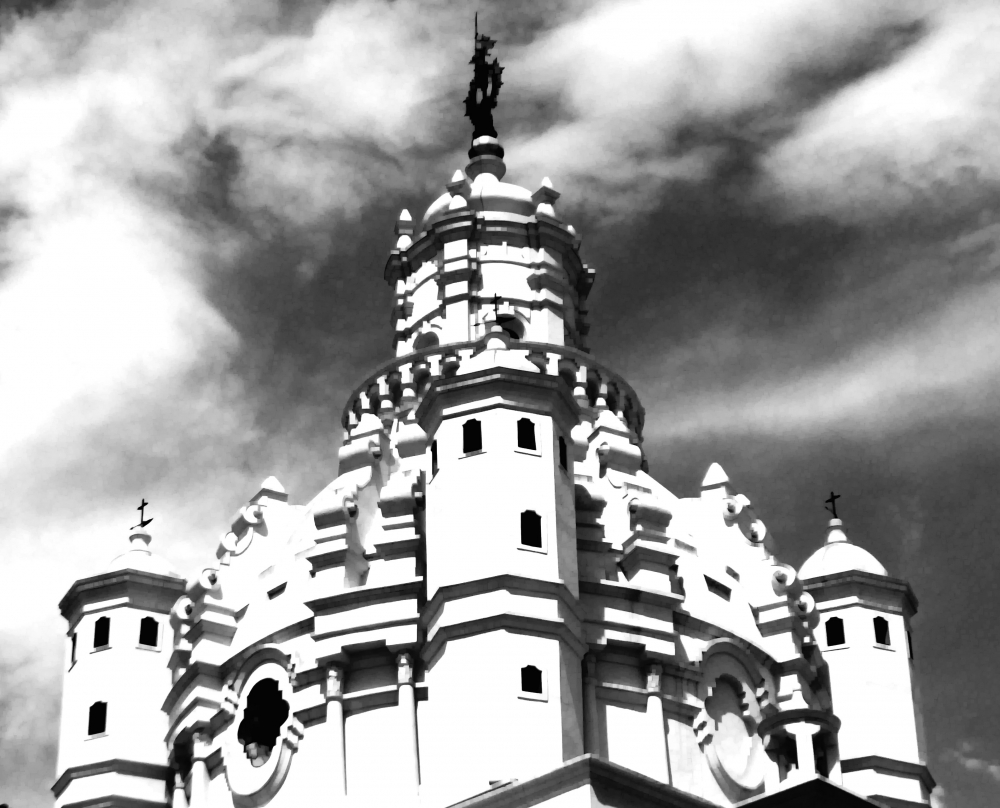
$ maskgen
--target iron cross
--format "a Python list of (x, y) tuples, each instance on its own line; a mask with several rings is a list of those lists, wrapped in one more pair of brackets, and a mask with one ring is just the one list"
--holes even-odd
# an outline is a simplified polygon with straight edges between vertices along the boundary
[(144, 519), (144, 509), (149, 503), (143, 498), (140, 505), (136, 510), (140, 510), (140, 522), (132, 528), (144, 528), (153, 521), (152, 517), (148, 519)]
[(840, 496), (831, 491), (830, 497), (824, 502), (830, 507), (825, 508), (831, 512), (834, 518), (838, 518), (836, 510), (836, 500), (840, 498)]
[(493, 303), (495, 310), (495, 316), (499, 316), (499, 304), (501, 301), (500, 295), (494, 295), (491, 302)]

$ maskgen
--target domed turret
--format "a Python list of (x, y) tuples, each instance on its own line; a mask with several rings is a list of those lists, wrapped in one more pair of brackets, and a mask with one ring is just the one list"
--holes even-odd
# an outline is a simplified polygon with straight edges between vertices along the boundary
[(886, 569), (870, 552), (859, 546), (852, 543), (848, 538), (841, 519), (835, 518), (830, 520), (824, 545), (814, 552), (803, 564), (799, 571), (799, 578), (805, 579), (851, 571), (865, 572), (884, 576), (888, 575)]
[(104, 573), (76, 581), (59, 604), (68, 625), (68, 653), (64, 677), (57, 780), (53, 787), (57, 806), (115, 798), (148, 805), (166, 804), (167, 751), (164, 741), (168, 718), (159, 708), (170, 687), (170, 672), (165, 659), (172, 645), (167, 616), (186, 583), (170, 564), (149, 550), (151, 536), (142, 523), (130, 532), (131, 547), (113, 560)]

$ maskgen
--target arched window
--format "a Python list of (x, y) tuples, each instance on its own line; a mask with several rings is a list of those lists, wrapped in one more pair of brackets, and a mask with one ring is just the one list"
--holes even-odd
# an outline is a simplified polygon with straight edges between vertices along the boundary
[(533, 511), (529, 510), (521, 513), (521, 543), (523, 546), (541, 549), (542, 545), (541, 519), (540, 515)]
[(96, 735), (106, 732), (107, 703), (99, 701), (90, 706), (88, 718), (88, 735)]
[(518, 448), (536, 450), (535, 429), (534, 423), (531, 419), (525, 418), (520, 418), (517, 423), (517, 442)]
[(876, 643), (882, 645), (890, 645), (889, 625), (887, 620), (882, 617), (875, 617), (873, 622), (874, 626), (875, 638)]
[(524, 693), (539, 694), (543, 694), (543, 686), (542, 671), (536, 667), (531, 665), (521, 668), (521, 689)]
[(158, 645), (158, 623), (153, 617), (143, 617), (140, 623), (139, 644), (144, 646), (155, 647)]
[(94, 638), (94, 648), (97, 649), (109, 646), (110, 628), (110, 618), (106, 616), (99, 617), (95, 623)]
[(430, 332), (426, 332), (417, 337), (414, 343), (413, 350), (417, 351), (422, 349), (434, 347), (439, 345), (439, 339), (436, 333)]
[(830, 617), (826, 623), (826, 638), (828, 646), (833, 646), (845, 644), (845, 636), (843, 620), (838, 617)]
[(560, 465), (563, 470), (568, 470), (568, 464), (567, 445), (565, 440), (561, 435), (558, 439), (559, 457), (559, 461)]
[(482, 450), (482, 433), (480, 420), (474, 419), (469, 419), (463, 423), (463, 452), (466, 454)]
[(244, 718), (238, 728), (237, 737), (253, 767), (264, 766), (277, 742), (278, 735), (289, 714), (289, 703), (283, 699), (277, 682), (273, 679), (263, 679), (254, 686), (248, 695)]
[(497, 319), (497, 323), (506, 334), (513, 340), (520, 340), (523, 338), (524, 330), (523, 326), (519, 320), (515, 317), (507, 315), (508, 316), (501, 316)]

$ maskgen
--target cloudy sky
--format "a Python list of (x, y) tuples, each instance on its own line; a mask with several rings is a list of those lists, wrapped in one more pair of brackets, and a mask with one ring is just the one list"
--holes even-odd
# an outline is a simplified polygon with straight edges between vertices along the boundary
[(65, 626), (55, 605), (74, 579), (98, 573), (124, 547), (140, 496), (152, 502), (154, 547), (188, 573), (210, 559), (228, 517), (269, 473), (277, 475), (297, 502), (306, 502), (335, 475), (341, 406), (355, 383), (390, 354), (390, 294), (381, 272), (399, 209), (421, 212), (465, 159), (471, 127), (462, 117), (475, 8), (506, 68), (497, 119), (511, 180), (533, 189), (546, 174), (563, 194), (559, 208), (584, 236), (583, 256), (599, 273), (592, 299), (592, 352), (631, 379), (647, 410), (646, 448), (653, 474), (679, 495), (693, 495), (708, 464), (719, 460), (768, 523), (784, 559), (798, 565), (824, 536), (824, 499), (833, 488), (852, 536), (913, 586), (921, 604), (914, 635), (939, 806), (988, 808), (1000, 801), (996, 615), (1000, 598), (993, 571), (996, 503), (991, 481), (1000, 477), (1000, 159), (1000, 6), (993, 0), (506, 0), (337, 0), (8, 1), (0, 19), (0, 488), (4, 511), (0, 636), (0, 800), (20, 808), (50, 806)]

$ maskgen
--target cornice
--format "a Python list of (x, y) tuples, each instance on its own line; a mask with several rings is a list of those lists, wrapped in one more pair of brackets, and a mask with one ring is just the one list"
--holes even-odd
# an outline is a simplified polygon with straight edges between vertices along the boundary
[[(79, 605), (85, 602), (101, 599), (123, 592), (130, 595), (134, 591), (144, 591), (154, 594), (174, 595), (163, 614), (167, 613), (175, 601), (184, 592), (186, 585), (185, 580), (171, 576), (133, 570), (120, 570), (104, 573), (75, 581), (59, 603), (60, 612), (65, 619), (69, 620)], [(101, 598), (93, 597), (99, 593)]]
[(860, 571), (844, 571), (803, 580), (803, 589), (813, 595), (819, 605), (822, 601), (816, 595), (817, 591), (830, 590), (834, 588), (854, 584), (870, 588), (879, 589), (901, 595), (911, 614), (916, 614), (918, 607), (918, 601), (907, 581), (901, 579)]
[(172, 771), (169, 766), (122, 759), (111, 759), (67, 768), (52, 785), (51, 790), (56, 798), (60, 797), (72, 780), (104, 774), (113, 773), (162, 781), (166, 782)]

